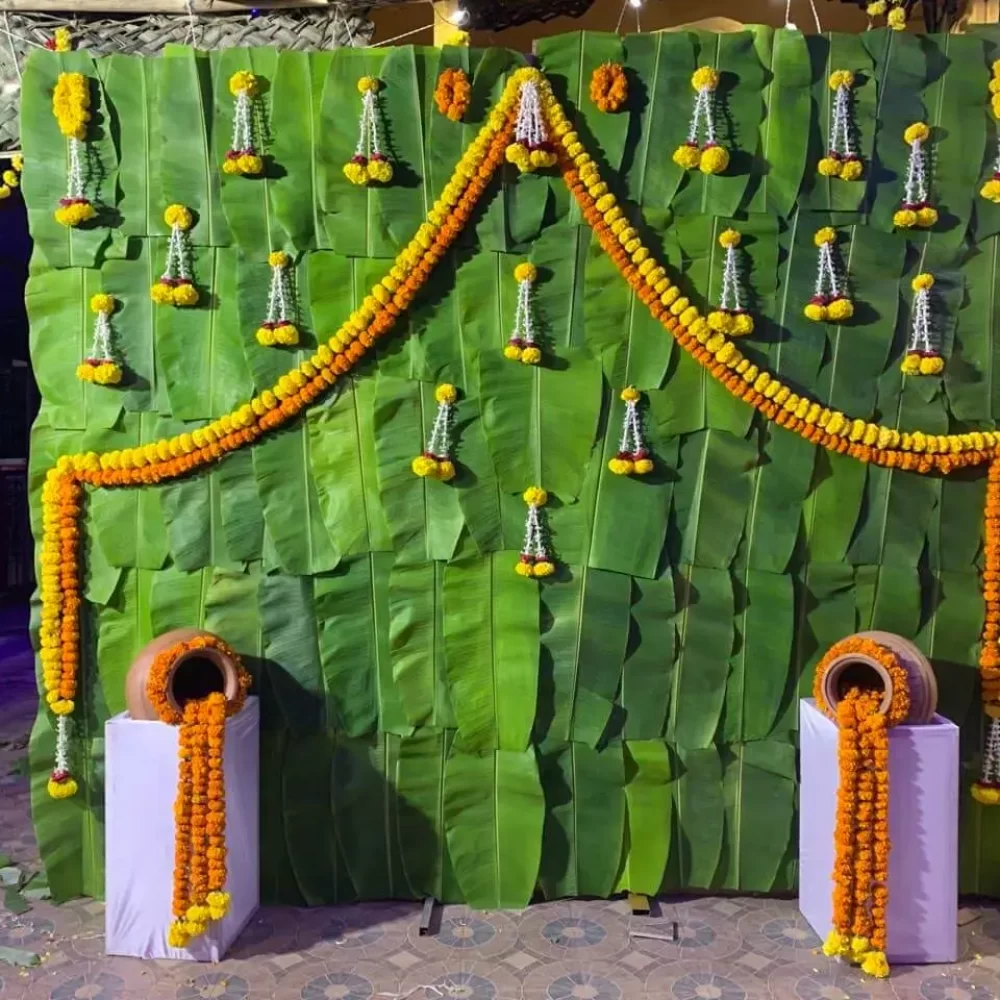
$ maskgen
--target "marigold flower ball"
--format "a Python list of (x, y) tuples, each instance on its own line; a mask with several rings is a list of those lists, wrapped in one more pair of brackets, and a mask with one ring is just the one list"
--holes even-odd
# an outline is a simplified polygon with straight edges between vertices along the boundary
[(177, 226), (181, 230), (185, 231), (190, 229), (193, 223), (193, 219), (191, 211), (184, 205), (175, 203), (168, 206), (164, 212), (164, 220), (166, 224), (171, 227)]
[(377, 92), (380, 87), (380, 81), (375, 77), (366, 75), (361, 77), (358, 81), (357, 86), (358, 90), (361, 94), (368, 92)]
[(826, 306), (820, 303), (808, 302), (804, 308), (804, 315), (809, 319), (816, 322), (824, 322), (827, 317), (827, 311)]
[(283, 251), (279, 250), (270, 252), (268, 258), (268, 264), (273, 268), (282, 268), (288, 266), (290, 259), (289, 255)]
[(171, 304), (173, 300), (173, 290), (171, 286), (163, 282), (159, 281), (151, 285), (150, 295), (153, 302), (157, 304)]
[(849, 88), (853, 86), (854, 82), (854, 75), (852, 71), (848, 70), (836, 70), (829, 76), (829, 89), (836, 90), (841, 86)]
[(19, 186), (19, 178), (17, 172), (12, 169), (3, 171), (2, 176), (3, 183), (11, 188), (15, 188)]
[(197, 304), (199, 300), (199, 293), (193, 284), (188, 282), (174, 286), (172, 290), (172, 301), (175, 306), (182, 307), (191, 307)]
[(532, 576), (533, 566), (529, 563), (518, 561), (515, 565), (515, 572), (522, 577), (528, 577)]
[(75, 201), (67, 205), (62, 205), (54, 211), (55, 220), (66, 227), (75, 227), (96, 217), (97, 213), (93, 205), (88, 201)]
[(932, 274), (924, 272), (914, 277), (911, 282), (911, 286), (914, 292), (928, 290), (933, 287), (935, 280)]
[(738, 247), (741, 241), (741, 234), (733, 228), (728, 228), (719, 235), (719, 244), (724, 248), (728, 249)]
[(700, 149), (693, 144), (685, 143), (678, 147), (673, 154), (673, 161), (684, 169), (690, 170), (697, 169), (701, 161), (702, 154)]
[(719, 73), (712, 67), (704, 66), (697, 69), (693, 74), (691, 80), (691, 85), (696, 91), (705, 90), (713, 91), (717, 88), (719, 81)]
[(939, 356), (920, 357), (919, 370), (920, 375), (935, 375), (943, 371), (944, 359)]
[(548, 498), (548, 494), (543, 488), (536, 486), (530, 486), (523, 492), (523, 499), (525, 503), (534, 506), (544, 506), (547, 502)]
[(299, 343), (299, 333), (297, 327), (290, 323), (280, 323), (274, 330), (275, 342), (284, 346), (293, 346)]
[(522, 353), (522, 348), (516, 344), (512, 343), (508, 343), (504, 348), (504, 357), (510, 360), (520, 360)]
[(729, 154), (727, 149), (722, 145), (708, 146), (702, 153), (699, 165), (700, 170), (706, 174), (712, 175), (721, 173), (726, 170), (729, 164)]
[(533, 564), (532, 569), (532, 575), (537, 578), (544, 578), (552, 575), (555, 570), (555, 566), (551, 561), (543, 559)]
[(874, 0), (867, 5), (866, 12), (870, 17), (880, 16), (884, 14), (887, 8), (886, 0)]
[(424, 477), (435, 477), (438, 463), (435, 459), (425, 455), (419, 455), (411, 461), (411, 469), (417, 476)]
[(366, 169), (368, 178), (379, 183), (386, 184), (390, 182), (393, 176), (393, 168), (391, 162), (386, 159), (372, 159), (368, 161)]
[(114, 310), (115, 304), (115, 299), (109, 294), (103, 293), (99, 293), (92, 296), (90, 302), (90, 310), (95, 313), (110, 313)]
[(733, 318), (733, 327), (731, 332), (733, 336), (744, 336), (753, 332), (754, 328), (754, 324), (753, 317), (748, 313), (742, 312), (736, 314)]
[(911, 228), (917, 224), (917, 212), (911, 209), (900, 209), (895, 212), (893, 216), (893, 225), (897, 228)]
[(269, 327), (261, 327), (257, 329), (255, 336), (257, 342), (263, 346), (273, 346), (275, 343), (274, 329)]
[(518, 282), (525, 281), (535, 281), (537, 278), (537, 269), (535, 265), (529, 262), (524, 262), (516, 266), (514, 272), (514, 277)]
[(240, 70), (233, 74), (229, 80), (229, 88), (232, 95), (237, 97), (240, 93), (244, 93), (250, 97), (256, 96), (258, 89), (258, 80), (253, 72), (245, 70)]
[(901, 31), (905, 29), (906, 23), (906, 12), (904, 8), (900, 7), (895, 7), (887, 14), (887, 24), (890, 29), (897, 31)]
[(912, 375), (919, 374), (921, 357), (917, 354), (907, 354), (903, 359), (900, 365), (901, 371), (905, 374)]
[(638, 475), (645, 475), (652, 471), (654, 466), (652, 459), (646, 457), (637, 459), (633, 462), (634, 468), (634, 472)]
[(845, 160), (841, 165), (840, 174), (841, 179), (847, 181), (855, 181), (862, 177), (864, 169), (862, 162), (857, 159)]
[(443, 459), (437, 463), (437, 477), (440, 481), (447, 482), (454, 478), (456, 474), (456, 469), (454, 463), (449, 459)]
[(721, 333), (728, 333), (732, 331), (733, 327), (733, 317), (729, 312), (722, 310), (714, 310), (708, 314), (707, 321), (710, 328)]
[(352, 183), (356, 185), (362, 185), (366, 184), (368, 179), (367, 164), (352, 160), (344, 165), (343, 170), (345, 177)]
[(0, 185), (0, 201), (10, 197), (12, 192), (10, 187), (5, 184)]
[(904, 140), (908, 145), (918, 141), (923, 142), (929, 137), (930, 131), (926, 123), (922, 122), (915, 122), (908, 126), (904, 131)]
[(443, 383), (436, 387), (435, 394), (435, 398), (438, 403), (447, 404), (453, 404), (457, 399), (457, 389), (453, 384), (447, 383)]
[(929, 228), (936, 224), (939, 216), (937, 210), (931, 206), (924, 206), (916, 211), (916, 225), (922, 228)]
[(628, 475), (634, 470), (634, 463), (632, 459), (617, 456), (610, 459), (608, 463), (608, 467), (611, 472), (616, 475)]
[(78, 790), (77, 782), (71, 777), (59, 782), (49, 779), (47, 789), (49, 796), (54, 799), (65, 799), (74, 796)]
[(263, 171), (263, 161), (262, 157), (254, 153), (247, 153), (239, 155), (237, 162), (240, 172), (245, 175), (254, 176), (261, 174)]
[(995, 203), (1000, 203), (1000, 179), (992, 178), (985, 182), (980, 191), (982, 197)]
[(835, 322), (841, 322), (852, 317), (854, 313), (853, 301), (845, 297), (841, 297), (833, 300), (826, 307), (827, 318)]
[(529, 346), (522, 349), (520, 355), (520, 361), (525, 364), (530, 365), (535, 365), (541, 362), (542, 353), (540, 349), (534, 346)]
[(828, 177), (839, 176), (842, 168), (842, 162), (836, 158), (827, 156), (822, 158), (818, 161), (817, 168), (819, 174)]
[(638, 390), (631, 386), (630, 386), (623, 389), (620, 394), (621, 400), (625, 402), (637, 402), (640, 398), (640, 394)]

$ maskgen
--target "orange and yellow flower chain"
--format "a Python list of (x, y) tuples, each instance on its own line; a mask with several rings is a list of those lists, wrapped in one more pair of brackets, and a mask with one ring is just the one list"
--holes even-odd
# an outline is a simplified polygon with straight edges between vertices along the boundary
[[(992, 431), (945, 435), (904, 432), (848, 416), (796, 392), (743, 355), (726, 335), (710, 329), (706, 320), (653, 258), (607, 185), (539, 70), (525, 67), (513, 73), (488, 120), (463, 155), (428, 216), (388, 272), (341, 327), (311, 358), (280, 378), (276, 384), (228, 414), (192, 432), (129, 449), (63, 456), (49, 473), (43, 495), (45, 526), (42, 555), (69, 552), (70, 570), (62, 575), (57, 566), (43, 581), (42, 651), (47, 699), (71, 713), (79, 653), (76, 538), (80, 483), (96, 486), (130, 486), (171, 480), (207, 465), (293, 419), (346, 373), (395, 323), (468, 220), (473, 209), (503, 158), (514, 127), (521, 85), (530, 81), (538, 88), (543, 112), (559, 149), (562, 172), (586, 219), (632, 288), (679, 344), (735, 395), (761, 411), (769, 419), (826, 448), (867, 462), (925, 473), (978, 464), (992, 458), (1000, 438)], [(55, 772), (49, 789), (59, 796), (76, 790), (66, 767)]]

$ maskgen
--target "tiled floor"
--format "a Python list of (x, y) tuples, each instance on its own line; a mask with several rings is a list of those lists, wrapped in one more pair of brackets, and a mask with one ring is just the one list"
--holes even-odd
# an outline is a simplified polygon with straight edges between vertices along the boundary
[[(33, 950), (44, 957), (40, 967), (22, 971), (0, 963), (0, 997), (4, 1000), (267, 1000), (669, 1000), (997, 1000), (1000, 996), (1000, 909), (987, 906), (963, 910), (962, 960), (953, 967), (896, 968), (889, 982), (875, 982), (816, 953), (819, 942), (799, 917), (793, 901), (707, 898), (661, 901), (658, 915), (634, 919), (623, 901), (560, 902), (535, 906), (522, 913), (482, 913), (447, 906), (435, 936), (418, 935), (419, 907), (413, 904), (371, 904), (325, 909), (264, 908), (252, 922), (224, 962), (214, 967), (103, 956), (103, 905), (83, 899), (59, 907), (43, 902), (19, 918), (0, 909), (0, 944)], [(29, 654), (14, 637), (0, 635), (0, 849), (24, 867), (38, 865), (30, 823), (26, 780), (18, 771), (33, 710)], [(668, 940), (675, 921), (680, 940)]]

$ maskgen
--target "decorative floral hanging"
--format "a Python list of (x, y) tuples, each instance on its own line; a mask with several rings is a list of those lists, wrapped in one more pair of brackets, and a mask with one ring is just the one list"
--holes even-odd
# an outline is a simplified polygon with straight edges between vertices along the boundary
[(547, 502), (548, 494), (542, 487), (531, 486), (523, 493), (523, 498), (528, 507), (525, 530), (525, 537), (519, 560), (515, 567), (516, 572), (521, 576), (540, 578), (551, 576), (554, 572), (555, 566), (550, 552), (547, 546), (540, 512)]
[(257, 110), (255, 100), (259, 93), (259, 80), (251, 71), (241, 70), (232, 75), (229, 80), (229, 89), (235, 100), (232, 140), (222, 165), (225, 173), (252, 176), (260, 175), (263, 171), (264, 163), (254, 136), (254, 125)]
[(873, 27), (876, 18), (886, 15), (886, 26), (895, 31), (905, 30), (907, 21), (905, 8), (902, 0), (873, 0), (867, 4), (866, 11), (869, 30)]
[(673, 155), (674, 162), (688, 170), (700, 169), (704, 174), (721, 174), (729, 165), (729, 151), (718, 142), (715, 119), (715, 95), (719, 82), (719, 74), (714, 68), (705, 66), (695, 70), (690, 82), (697, 95), (690, 123), (687, 141), (676, 149)]
[[(1000, 203), (1000, 143), (997, 152), (992, 175), (984, 184), (980, 191), (981, 196), (995, 203)], [(995, 118), (1000, 120), (1000, 60), (994, 61), (991, 68), (992, 74), (989, 84), (989, 89), (991, 96), (991, 109)]]
[(894, 213), (893, 224), (898, 228), (929, 228), (938, 221), (938, 212), (929, 202), (929, 187), (925, 152), (923, 147), (930, 134), (930, 128), (923, 122), (916, 122), (907, 127), (904, 133), (904, 140), (910, 147), (905, 185), (904, 198), (900, 208)]
[(467, 75), (462, 68), (447, 68), (439, 75), (434, 94), (435, 103), (439, 112), (451, 120), (456, 122), (462, 120), (469, 107), (471, 99), (471, 85)]
[(841, 277), (839, 260), (835, 257), (836, 229), (828, 226), (820, 229), (814, 234), (814, 242), (819, 250), (817, 266), (817, 274), (814, 294), (804, 309), (805, 317), (817, 322), (841, 322), (850, 318), (854, 312), (853, 303), (848, 294), (846, 277)]
[(750, 334), (754, 328), (753, 318), (745, 309), (737, 261), (737, 248), (741, 241), (741, 234), (733, 229), (726, 229), (719, 235), (719, 242), (725, 252), (720, 307), (708, 314), (707, 321), (710, 328), (719, 332), (735, 336)]
[(644, 439), (641, 418), (638, 409), (640, 394), (634, 387), (629, 386), (622, 390), (620, 397), (626, 406), (619, 449), (615, 457), (609, 460), (608, 467), (614, 475), (645, 475), (652, 471), (654, 465)]
[(901, 370), (907, 375), (937, 375), (943, 370), (944, 362), (939, 350), (939, 340), (934, 331), (931, 314), (930, 291), (934, 284), (934, 277), (928, 273), (920, 273), (912, 280), (911, 285), (915, 295), (913, 303), (912, 330), (906, 355), (901, 364)]
[(61, 132), (68, 140), (67, 192), (55, 212), (55, 218), (61, 224), (68, 227), (75, 227), (96, 217), (96, 209), (85, 195), (85, 181), (83, 165), (85, 161), (85, 144), (90, 113), (89, 80), (79, 72), (59, 74), (53, 94), (53, 111)]
[(112, 350), (111, 337), (110, 317), (115, 308), (115, 299), (109, 294), (101, 293), (93, 296), (90, 301), (90, 308), (96, 315), (91, 352), (77, 368), (76, 374), (79, 379), (103, 385), (112, 385), (120, 383), (122, 378), (122, 368), (116, 361)]
[(438, 386), (435, 391), (435, 398), (438, 403), (438, 408), (426, 447), (420, 455), (413, 459), (411, 466), (413, 472), (420, 477), (449, 481), (456, 475), (456, 469), (451, 455), (452, 445), (451, 435), (454, 418), (454, 405), (457, 399), (457, 391), (454, 385), (445, 383)]
[(1000, 804), (1000, 458), (994, 457), (989, 466), (987, 481), (983, 538), (984, 560), (982, 581), (985, 610), (979, 657), (982, 705), (986, 718), (986, 733), (982, 756), (979, 780), (972, 785), (971, 794), (978, 803), (991, 806)]
[(291, 346), (299, 343), (299, 332), (293, 321), (294, 311), (294, 298), (289, 271), (291, 257), (283, 251), (273, 251), (269, 254), (268, 261), (271, 268), (271, 274), (267, 313), (267, 318), (256, 331), (256, 339), (262, 346)]
[[(833, 645), (816, 668), (813, 692), (818, 708), (838, 723), (838, 775), (833, 904), (833, 928), (823, 944), (824, 955), (841, 957), (860, 965), (863, 972), (876, 978), (886, 978), (890, 971), (886, 958), (890, 839), (889, 834), (889, 728), (905, 721), (910, 711), (909, 679), (893, 650), (869, 639), (854, 636)], [(877, 662), (891, 678), (892, 697), (886, 711), (881, 708), (883, 689), (858, 684), (845, 691), (836, 707), (826, 703), (823, 678), (829, 665), (847, 654)]]
[(364, 76), (358, 80), (357, 88), (362, 95), (362, 111), (359, 123), (359, 137), (354, 157), (344, 166), (344, 174), (353, 184), (366, 185), (372, 182), (387, 184), (393, 179), (392, 163), (383, 147), (381, 137), (381, 107), (378, 95), (381, 84), (376, 77)]
[(558, 161), (555, 147), (550, 141), (541, 107), (537, 82), (530, 77), (523, 80), (520, 86), (518, 102), (518, 111), (515, 129), (514, 142), (507, 146), (505, 153), (507, 161), (515, 164), (521, 173), (532, 172), (537, 169), (551, 167)]
[(71, 51), (73, 47), (72, 35), (70, 29), (66, 26), (60, 26), (55, 29), (52, 37), (46, 40), (45, 44), (45, 48), (51, 51), (62, 53)]
[(515, 313), (514, 326), (504, 350), (505, 357), (527, 364), (538, 364), (542, 358), (541, 350), (537, 345), (531, 297), (537, 276), (537, 269), (534, 264), (526, 262), (518, 265), (514, 271), (514, 276), (518, 283), (518, 300)]
[(158, 305), (170, 304), (180, 307), (196, 306), (199, 300), (199, 294), (193, 282), (190, 243), (187, 234), (193, 224), (193, 216), (188, 208), (180, 204), (172, 204), (164, 211), (164, 220), (171, 229), (168, 245), (165, 271), (151, 289), (151, 299)]
[(607, 113), (616, 111), (626, 103), (628, 93), (628, 86), (627, 79), (624, 69), (620, 64), (612, 62), (606, 62), (595, 68), (592, 74), (589, 89), (590, 98), (600, 111)]
[(836, 70), (829, 77), (829, 87), (835, 94), (831, 117), (828, 153), (819, 161), (818, 172), (823, 176), (838, 177), (846, 181), (858, 180), (863, 175), (863, 165), (854, 143), (855, 127), (853, 116), (851, 89), (856, 81), (853, 72), (846, 70)]
[(22, 154), (15, 154), (11, 159), (11, 165), (9, 169), (4, 170), (0, 176), (0, 202), (10, 197), (14, 190), (20, 186), (20, 176), (23, 171), (24, 160)]

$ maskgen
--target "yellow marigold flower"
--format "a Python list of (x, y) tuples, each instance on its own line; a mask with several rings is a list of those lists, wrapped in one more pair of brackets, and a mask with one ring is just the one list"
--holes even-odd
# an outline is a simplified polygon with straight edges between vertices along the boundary
[(692, 76), (691, 81), (691, 85), (696, 91), (705, 90), (713, 91), (717, 88), (719, 81), (719, 73), (713, 68), (708, 66), (698, 67)]
[(546, 490), (537, 486), (530, 486), (524, 491), (523, 496), (524, 502), (533, 506), (543, 506), (547, 503), (548, 497)]
[(517, 265), (514, 270), (514, 278), (519, 282), (525, 281), (534, 282), (537, 278), (537, 269), (535, 265), (529, 262), (524, 262)]
[(373, 92), (378, 90), (380, 86), (379, 80), (375, 77), (366, 75), (361, 77), (358, 81), (357, 86), (359, 93), (365, 93), (371, 91)]
[(924, 272), (919, 274), (912, 279), (911, 286), (914, 291), (918, 291), (930, 289), (934, 284), (934, 278), (932, 274)]
[(861, 439), (865, 431), (865, 421), (859, 419), (855, 419), (851, 422), (849, 436), (850, 440), (855, 442)]
[(596, 209), (600, 212), (605, 213), (617, 205), (617, 200), (613, 194), (609, 193), (602, 196), (595, 204)]
[(930, 131), (926, 123), (922, 122), (915, 122), (907, 127), (904, 131), (904, 140), (908, 145), (918, 141), (923, 143), (929, 137)]
[(233, 74), (229, 80), (229, 88), (232, 95), (237, 97), (240, 93), (244, 93), (250, 97), (256, 96), (258, 89), (258, 80), (253, 72), (246, 70), (240, 70)]
[(822, 158), (818, 161), (817, 168), (818, 172), (821, 176), (830, 177), (840, 176), (844, 165), (840, 159), (828, 156)]
[(723, 145), (713, 145), (703, 150), (700, 158), (699, 167), (702, 173), (712, 175), (724, 172), (728, 167), (730, 160), (728, 151)]
[(741, 239), (741, 234), (736, 230), (731, 228), (727, 228), (719, 235), (719, 244), (724, 248), (729, 249), (739, 246)]
[(11, 156), (11, 165), (13, 169), (19, 173), (22, 173), (24, 168), (24, 159), (23, 154), (18, 153)]
[(189, 230), (193, 223), (193, 219), (191, 211), (185, 206), (181, 204), (176, 203), (168, 206), (164, 213), (164, 220), (166, 224), (171, 227), (176, 226), (182, 230)]
[(457, 399), (457, 389), (453, 384), (447, 383), (442, 383), (435, 389), (435, 398), (438, 403), (453, 404)]
[(906, 10), (902, 7), (895, 7), (887, 14), (887, 26), (891, 29), (897, 31), (901, 31), (905, 29), (906, 23)]
[(270, 252), (268, 258), (268, 264), (273, 268), (282, 268), (287, 266), (290, 262), (290, 257), (286, 252), (278, 250)]
[(623, 212), (619, 206), (614, 206), (605, 212), (603, 216), (604, 220), (609, 226), (623, 218)]
[(848, 70), (836, 70), (829, 76), (829, 89), (836, 90), (841, 86), (849, 88), (854, 85), (854, 75), (852, 71)]
[(103, 313), (110, 314), (115, 309), (115, 299), (109, 294), (103, 293), (99, 293), (92, 296), (90, 302), (91, 311), (95, 313)]
[(701, 162), (702, 152), (698, 146), (690, 143), (684, 143), (676, 148), (672, 156), (673, 161), (684, 169), (689, 170), (693, 170), (698, 168)]
[(814, 238), (814, 244), (818, 247), (834, 242), (836, 239), (836, 230), (830, 226), (825, 226), (816, 231)]

